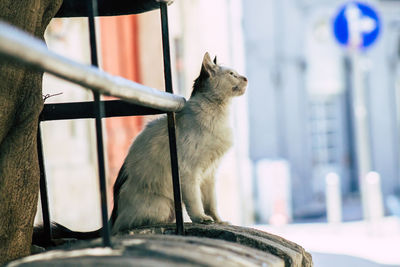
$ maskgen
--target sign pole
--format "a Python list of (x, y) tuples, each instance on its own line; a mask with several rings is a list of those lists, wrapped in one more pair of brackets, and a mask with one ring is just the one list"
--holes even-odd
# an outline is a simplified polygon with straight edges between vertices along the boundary
[(361, 198), (364, 218), (368, 220), (370, 216), (367, 198), (368, 199), (366, 188), (366, 176), (371, 170), (371, 158), (370, 139), (368, 109), (366, 103), (366, 89), (365, 78), (368, 70), (365, 68), (366, 64), (364, 64), (366, 59), (357, 51), (352, 51), (351, 56), (351, 60), (353, 67), (353, 77), (352, 81), (353, 85), (353, 107), (355, 136), (358, 172)]

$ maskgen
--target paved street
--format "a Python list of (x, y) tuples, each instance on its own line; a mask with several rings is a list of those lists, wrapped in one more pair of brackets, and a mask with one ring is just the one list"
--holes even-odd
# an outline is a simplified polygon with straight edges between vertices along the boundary
[(383, 264), (372, 261), (362, 258), (351, 256), (341, 254), (337, 254), (319, 253), (311, 251), (312, 256), (315, 267), (339, 267), (337, 266), (344, 267), (397, 267), (400, 265), (391, 265)]
[(316, 267), (347, 266), (377, 267), (380, 266), (400, 266), (400, 219), (396, 217), (386, 217), (383, 219), (373, 223), (368, 223), (363, 221), (349, 222), (333, 225), (325, 223), (293, 224), (285, 226), (256, 225), (255, 228), (279, 235), (292, 241), (297, 243), (313, 254), (314, 262)]

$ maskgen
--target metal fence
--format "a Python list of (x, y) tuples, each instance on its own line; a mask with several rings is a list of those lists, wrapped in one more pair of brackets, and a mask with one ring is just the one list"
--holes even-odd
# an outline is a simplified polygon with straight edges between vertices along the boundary
[[(164, 2), (160, 3), (163, 50), (164, 60), (164, 74), (166, 93), (122, 78), (111, 75), (98, 69), (97, 54), (94, 17), (98, 15), (97, 0), (88, 0), (90, 42), (92, 66), (83, 65), (49, 51), (42, 41), (30, 36), (18, 29), (0, 21), (0, 55), (19, 62), (36, 69), (47, 72), (64, 79), (83, 86), (92, 90), (94, 95), (94, 102), (45, 104), (39, 121), (90, 118), (95, 119), (97, 148), (102, 216), (102, 237), (104, 246), (111, 246), (110, 233), (107, 206), (106, 186), (102, 126), (102, 118), (108, 117), (144, 115), (167, 113), (170, 151), (172, 177), (176, 219), (176, 234), (184, 235), (184, 229), (182, 213), (182, 206), (175, 131), (175, 119), (174, 112), (180, 111), (185, 103), (185, 98), (173, 94), (171, 74), (167, 6)], [(38, 148), (40, 171), (40, 187), (43, 221), (47, 242), (51, 244), (52, 237), (47, 189), (40, 128), (38, 126)], [(100, 94), (115, 96), (123, 100), (100, 101)]]

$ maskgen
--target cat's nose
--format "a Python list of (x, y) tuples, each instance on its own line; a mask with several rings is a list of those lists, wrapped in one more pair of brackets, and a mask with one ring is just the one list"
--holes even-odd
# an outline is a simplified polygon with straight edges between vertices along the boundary
[(243, 76), (244, 77), (242, 77), (245, 82), (247, 82), (247, 78)]

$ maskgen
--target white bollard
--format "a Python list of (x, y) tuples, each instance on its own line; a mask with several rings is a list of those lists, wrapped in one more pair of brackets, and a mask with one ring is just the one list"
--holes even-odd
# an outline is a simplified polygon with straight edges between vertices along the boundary
[(258, 195), (257, 207), (259, 218), (262, 223), (269, 223), (273, 225), (284, 225), (290, 222), (292, 217), (290, 171), (289, 163), (284, 160), (271, 160), (265, 159), (259, 161), (256, 166), (257, 178), (257, 182), (258, 186), (256, 190)]
[(381, 178), (379, 173), (375, 172), (368, 172), (365, 178), (366, 182), (366, 195), (368, 211), (370, 221), (376, 221), (380, 219), (384, 216), (384, 210), (382, 197), (381, 184)]
[(341, 191), (341, 187), (340, 178), (338, 174), (332, 172), (327, 174), (325, 178), (326, 188), (326, 201), (327, 219), (328, 223), (340, 223), (342, 220), (342, 210)]

